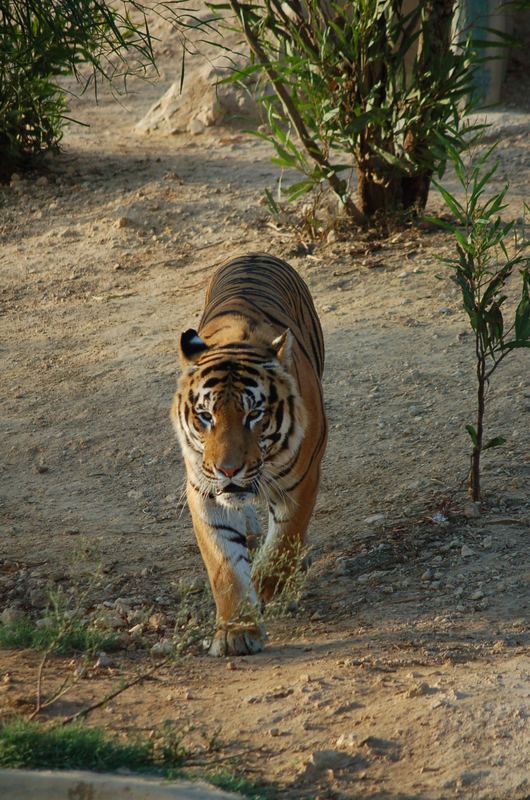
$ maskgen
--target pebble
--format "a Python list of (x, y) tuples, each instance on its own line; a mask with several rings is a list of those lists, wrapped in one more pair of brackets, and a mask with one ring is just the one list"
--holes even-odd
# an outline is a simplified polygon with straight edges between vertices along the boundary
[(280, 735), (280, 731), (279, 729), (274, 727), (275, 728), (271, 728), (268, 730), (268, 734), (272, 737), (276, 737)]
[(487, 535), (483, 537), (481, 545), (482, 544), (483, 549), (491, 549), (493, 544), (493, 539), (491, 535)]
[(469, 557), (474, 555), (473, 551), (467, 545), (463, 545), (461, 549), (461, 556), (464, 557)]
[(462, 512), (464, 517), (471, 519), (475, 519), (481, 516), (480, 508), (478, 503), (469, 502), (464, 505)]
[(340, 748), (352, 748), (357, 746), (358, 741), (358, 737), (355, 733), (351, 732), (349, 733), (345, 733), (340, 735), (336, 741), (336, 746)]
[(385, 519), (385, 513), (378, 513), (365, 518), (363, 521), (365, 524), (370, 525), (381, 523), (383, 523)]
[(128, 635), (135, 637), (141, 635), (143, 631), (143, 625), (142, 623), (138, 623), (130, 628), (128, 631)]
[(336, 769), (346, 766), (348, 762), (348, 757), (342, 752), (331, 749), (313, 751), (310, 757), (310, 764), (318, 769), (324, 770), (327, 769)]
[(199, 119), (195, 118), (196, 119), (191, 120), (187, 127), (188, 132), (194, 135), (198, 135), (203, 133), (205, 129), (204, 125)]
[(421, 576), (420, 580), (424, 582), (427, 582), (432, 580), (434, 576), (434, 573), (432, 569), (428, 568)]
[(428, 683), (424, 682), (420, 682), (406, 691), (405, 696), (408, 698), (413, 698), (427, 695), (430, 691), (430, 687)]
[(0, 615), (0, 620), (2, 624), (7, 625), (20, 621), (24, 619), (26, 615), (22, 610), (16, 607), (6, 607)]
[(153, 657), (158, 658), (163, 658), (170, 655), (174, 652), (174, 646), (172, 641), (168, 639), (163, 639), (156, 643), (151, 647), (150, 652)]
[(471, 594), (470, 599), (473, 600), (479, 600), (483, 598), (484, 597), (484, 593), (481, 589), (477, 589)]
[(149, 628), (155, 632), (159, 631), (163, 629), (167, 626), (167, 619), (166, 615), (161, 612), (153, 613), (149, 618), (148, 623)]
[(105, 652), (102, 651), (98, 653), (98, 657), (95, 666), (100, 667), (106, 668), (114, 666), (114, 662), (112, 658)]

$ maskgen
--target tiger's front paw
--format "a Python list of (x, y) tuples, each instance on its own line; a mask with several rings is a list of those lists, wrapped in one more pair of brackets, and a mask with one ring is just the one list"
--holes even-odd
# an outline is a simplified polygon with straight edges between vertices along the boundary
[(246, 628), (233, 625), (221, 628), (216, 631), (212, 642), (208, 652), (210, 656), (218, 657), (234, 655), (251, 655), (259, 652), (263, 650), (267, 636), (264, 627), (260, 625)]

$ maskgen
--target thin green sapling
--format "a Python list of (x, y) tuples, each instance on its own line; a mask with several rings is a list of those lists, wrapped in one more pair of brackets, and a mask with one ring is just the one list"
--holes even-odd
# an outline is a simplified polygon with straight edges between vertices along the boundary
[[(517, 348), (530, 348), (530, 261), (529, 242), (517, 235), (514, 221), (504, 222), (499, 215), (506, 206), (504, 202), (508, 188), (507, 183), (500, 191), (487, 194), (492, 179), (498, 168), (498, 161), (492, 163), (492, 154), (496, 144), (465, 162), (457, 149), (447, 142), (447, 149), (463, 194), (462, 201), (438, 183), (434, 182), (446, 205), (454, 217), (454, 222), (430, 218), (451, 233), (455, 240), (456, 257), (440, 259), (452, 269), (451, 280), (459, 286), (465, 311), (468, 315), (474, 336), (476, 360), (477, 400), (475, 425), (470, 424), (465, 427), (472, 441), (472, 449), (468, 488), (472, 501), (479, 501), (481, 496), (481, 455), (484, 450), (504, 444), (505, 439), (499, 436), (484, 440), (484, 423), (487, 392), (492, 376), (503, 360)], [(506, 284), (515, 267), (519, 267), (522, 278), (521, 296), (512, 323), (507, 325), (503, 313)]]

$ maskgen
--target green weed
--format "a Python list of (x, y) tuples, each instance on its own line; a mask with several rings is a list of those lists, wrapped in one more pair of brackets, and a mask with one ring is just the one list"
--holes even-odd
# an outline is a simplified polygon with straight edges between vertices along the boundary
[(200, 779), (225, 790), (237, 792), (253, 800), (272, 800), (273, 795), (269, 789), (261, 789), (243, 777), (227, 771), (198, 771), (185, 768), (192, 755), (183, 747), (181, 734), (170, 721), (165, 722), (152, 738), (119, 739), (110, 737), (101, 729), (89, 728), (82, 724), (54, 727), (18, 718), (0, 725), (0, 768), (56, 769), (80, 769), (109, 772), (124, 769), (140, 773), (156, 774), (169, 778)]
[(0, 726), (0, 766), (9, 768), (56, 769), (86, 769), (100, 771), (128, 768), (133, 771), (150, 771), (177, 767), (182, 763), (183, 755), (166, 749), (157, 753), (154, 741), (140, 740), (122, 741), (108, 737), (104, 731), (79, 724), (61, 727), (47, 727), (39, 723), (17, 719)]
[(98, 650), (110, 650), (116, 648), (117, 638), (115, 634), (102, 631), (80, 621), (73, 622), (69, 629), (63, 630), (60, 623), (51, 621), (47, 625), (39, 626), (29, 619), (23, 619), (6, 624), (0, 624), (0, 648), (30, 648), (40, 650), (45, 650), (62, 655), (67, 655), (78, 652), (85, 652), (92, 653)]

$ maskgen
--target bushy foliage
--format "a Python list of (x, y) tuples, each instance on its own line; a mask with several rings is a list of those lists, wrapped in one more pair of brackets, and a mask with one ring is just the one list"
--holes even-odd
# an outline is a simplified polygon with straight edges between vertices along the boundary
[(67, 105), (64, 91), (57, 83), (57, 77), (73, 74), (86, 84), (101, 77), (111, 80), (145, 68), (153, 62), (152, 42), (143, 6), (135, 2), (123, 2), (118, 9), (101, 0), (0, 0), (0, 178), (24, 161), (57, 145), (61, 138)]
[[(268, 130), (264, 135), (275, 147), (277, 165), (297, 170), (304, 177), (286, 190), (292, 200), (326, 180), (342, 200), (349, 215), (357, 221), (397, 209), (424, 208), (433, 171), (443, 172), (447, 156), (438, 134), (450, 139), (471, 99), (473, 64), (470, 40), (458, 42), (454, 30), (455, 0), (421, 0), (408, 12), (402, 0), (366, 0), (349, 4), (338, 0), (271, 0), (265, 3), (231, 0), (217, 9), (231, 7), (251, 50), (251, 63), (236, 72), (234, 78), (240, 80), (252, 73), (260, 77), (262, 90), (258, 100), (265, 106)], [(357, 206), (349, 182), (342, 177), (355, 165), (357, 169)]]

